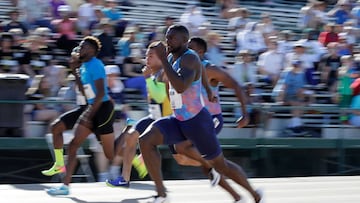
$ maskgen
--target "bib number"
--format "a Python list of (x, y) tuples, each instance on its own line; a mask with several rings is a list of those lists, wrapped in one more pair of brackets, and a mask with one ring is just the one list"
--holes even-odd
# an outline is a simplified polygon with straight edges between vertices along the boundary
[(169, 90), (169, 94), (171, 106), (172, 109), (181, 109), (183, 105), (182, 101), (182, 97), (181, 94), (177, 93), (175, 89), (171, 88)]
[(79, 105), (86, 105), (86, 100), (85, 96), (81, 94), (81, 93), (78, 89), (77, 87), (76, 89), (76, 104)]
[(89, 84), (85, 84), (84, 86), (83, 84), (85, 94), (88, 100), (89, 99), (93, 99), (95, 98), (95, 94), (93, 90), (91, 85)]
[(160, 105), (158, 104), (149, 104), (149, 111), (151, 118), (153, 118), (155, 120), (161, 118), (162, 114), (161, 113)]
[(220, 122), (218, 118), (216, 116), (214, 119), (213, 117), (214, 128), (217, 128), (219, 126)]

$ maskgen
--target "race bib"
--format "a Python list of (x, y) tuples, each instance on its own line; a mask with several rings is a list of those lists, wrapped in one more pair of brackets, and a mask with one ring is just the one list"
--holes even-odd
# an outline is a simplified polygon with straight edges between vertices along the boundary
[(161, 118), (162, 115), (161, 112), (160, 104), (149, 104), (149, 111), (151, 118), (155, 120)]
[(86, 99), (93, 99), (95, 98), (95, 94), (93, 90), (91, 85), (90, 84), (86, 84), (84, 85), (83, 85), (86, 97), (88, 98)]
[(219, 126), (220, 122), (218, 118), (216, 117), (213, 118), (214, 128), (217, 128)]
[(78, 89), (77, 87), (76, 89), (76, 104), (79, 105), (86, 105), (86, 100), (85, 96), (81, 94), (81, 93)]
[(183, 105), (182, 98), (181, 94), (177, 93), (176, 90), (171, 87), (170, 86), (169, 93), (169, 94), (171, 106), (172, 109), (181, 109)]

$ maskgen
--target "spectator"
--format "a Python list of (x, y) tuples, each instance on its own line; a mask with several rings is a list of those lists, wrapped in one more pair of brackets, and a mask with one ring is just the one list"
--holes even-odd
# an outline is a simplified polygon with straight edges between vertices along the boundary
[(348, 43), (347, 38), (347, 34), (345, 33), (341, 33), (339, 34), (338, 47), (338, 54), (341, 56), (348, 55), (352, 55), (352, 46)]
[[(247, 100), (249, 104), (254, 102), (257, 99), (252, 96), (255, 92), (255, 89), (257, 81), (257, 67), (253, 61), (253, 59), (251, 53), (247, 50), (241, 50), (239, 53), (233, 68), (229, 68), (228, 71), (233, 78), (237, 81), (237, 83), (241, 85), (244, 89), (248, 99)], [(240, 108), (235, 108), (235, 115), (237, 116), (241, 116)], [(251, 121), (255, 120), (251, 117)]]
[(276, 34), (276, 31), (274, 25), (273, 25), (271, 17), (269, 13), (262, 13), (261, 16), (261, 20), (259, 24), (258, 23), (259, 29), (259, 30), (262, 34), (264, 38), (265, 39)]
[(360, 78), (357, 78), (351, 85), (352, 93), (353, 96), (351, 102), (350, 108), (352, 109), (351, 113), (349, 117), (349, 123), (354, 126), (359, 127), (360, 127)]
[(235, 0), (220, 0), (218, 4), (219, 4), (220, 8), (220, 17), (223, 18), (227, 19), (231, 17), (232, 17), (233, 12), (232, 14), (231, 9), (236, 8), (237, 6), (235, 2)]
[(207, 42), (208, 46), (206, 54), (206, 58), (210, 60), (212, 63), (218, 67), (222, 67), (226, 68), (227, 64), (226, 65), (225, 57), (220, 46), (221, 38), (221, 37), (218, 33), (214, 32), (209, 32), (207, 35)]
[(335, 23), (341, 25), (342, 25), (347, 21), (351, 19), (351, 4), (347, 1), (349, 0), (338, 0), (337, 4), (336, 5), (333, 9), (328, 12), (328, 16), (336, 18), (335, 19)]
[(286, 54), (292, 52), (293, 48), (293, 43), (294, 45), (293, 39), (294, 35), (292, 31), (290, 30), (282, 30), (284, 31), (280, 31), (279, 36), (278, 45), (278, 49), (279, 53)]
[(71, 7), (67, 5), (63, 5), (58, 7), (59, 14), (61, 17), (61, 19), (56, 19), (52, 22), (55, 28), (55, 32), (57, 33), (56, 39), (56, 43), (57, 47), (66, 51), (66, 53), (70, 54), (72, 49), (77, 46), (76, 41), (75, 43), (76, 35), (76, 19), (72, 18), (70, 18), (71, 11)]
[(351, 11), (351, 14), (353, 18), (355, 21), (355, 26), (356, 28), (360, 28), (360, 0), (357, 0), (356, 4), (355, 5)]
[(116, 0), (107, 0), (105, 1), (106, 5), (105, 7), (102, 11), (104, 15), (104, 17), (106, 17), (110, 19), (115, 29), (115, 36), (120, 37), (122, 36), (127, 25), (127, 21), (123, 18), (123, 14), (121, 12), (118, 8), (118, 4)]
[(129, 57), (131, 53), (130, 45), (133, 43), (135, 43), (135, 37), (136, 33), (135, 28), (132, 27), (128, 27), (125, 31), (124, 36), (119, 40), (117, 44), (119, 52), (119, 54), (118, 55), (124, 58)]
[(3, 33), (1, 34), (0, 43), (0, 73), (17, 73), (19, 68), (19, 60), (16, 56), (15, 54), (16, 54), (15, 50), (13, 50), (14, 40), (13, 36), (9, 33)]
[(207, 24), (207, 20), (205, 16), (202, 13), (201, 9), (195, 4), (190, 4), (183, 14), (180, 17), (180, 24), (181, 24), (188, 28), (189, 31), (191, 36), (203, 36), (204, 34), (203, 30), (201, 28)]
[(22, 12), (25, 18), (24, 20), (30, 29), (35, 29), (37, 26), (37, 24), (47, 17), (50, 5), (49, 4), (49, 0), (19, 0), (19, 6), (18, 6)]
[(123, 18), (123, 16), (121, 12), (117, 9), (117, 1), (115, 0), (105, 0), (106, 4), (105, 9), (104, 7), (103, 12), (105, 16), (105, 17), (109, 18), (112, 22), (116, 23)]
[(25, 57), (27, 50), (23, 45), (25, 44), (25, 38), (22, 29), (18, 28), (14, 28), (9, 30), (14, 40), (13, 43), (12, 48), (14, 52), (14, 56), (18, 62), (18, 65), (16, 73), (22, 73), (29, 74), (30, 77), (32, 77), (33, 72), (31, 71), (25, 71), (26, 69), (26, 62)]
[(327, 23), (329, 24), (325, 25), (324, 31), (319, 34), (319, 39), (318, 37), (319, 42), (323, 44), (324, 47), (326, 47), (328, 43), (333, 42), (338, 42), (339, 38), (337, 33), (336, 30), (336, 25), (333, 23)]
[(292, 60), (291, 63), (290, 69), (285, 72), (284, 85), (283, 83), (282, 89), (279, 100), (280, 101), (287, 105), (298, 107), (291, 110), (292, 117), (285, 132), (291, 136), (300, 136), (305, 134), (304, 128), (302, 127), (303, 123), (301, 119), (302, 111), (300, 107), (304, 105), (305, 99), (305, 91), (304, 87), (306, 83), (304, 73), (302, 69), (300, 60)]
[(338, 77), (338, 69), (340, 68), (341, 64), (340, 56), (338, 54), (338, 43), (334, 42), (332, 42), (328, 44), (327, 49), (328, 53), (323, 56), (320, 64), (319, 65), (319, 70), (321, 73), (321, 83), (325, 84), (328, 89), (333, 92), (335, 91), (336, 84)]
[[(341, 57), (341, 66), (338, 71), (338, 85), (337, 83), (339, 102), (338, 100), (339, 107), (346, 108), (350, 107), (352, 95), (353, 93), (351, 87), (350, 87), (354, 79), (356, 72), (354, 72), (354, 65), (352, 56), (348, 55), (346, 55)], [(342, 118), (341, 117), (342, 121), (346, 121), (348, 119), (346, 118)]]
[(121, 81), (119, 77), (120, 77), (120, 68), (116, 65), (107, 65), (105, 66), (105, 70), (107, 77), (107, 81), (109, 89), (109, 94), (116, 104), (123, 104), (123, 97), (122, 92), (124, 88), (124, 84)]
[(7, 32), (11, 29), (16, 28), (20, 28), (25, 35), (29, 34), (28, 33), (28, 29), (25, 23), (19, 21), (19, 14), (20, 14), (18, 10), (16, 9), (12, 9), (14, 10), (9, 11), (10, 20), (9, 22), (5, 24), (4, 29), (5, 32)]
[[(68, 74), (70, 75), (67, 75), (64, 86), (59, 89), (57, 96), (60, 100), (69, 101), (74, 101), (74, 103), (77, 99), (77, 88), (75, 80), (75, 76), (72, 74)], [(62, 113), (69, 111), (78, 107), (78, 104), (61, 104), (59, 108), (59, 111)]]
[(78, 10), (78, 19), (77, 24), (78, 28), (83, 35), (85, 35), (85, 36), (90, 34), (90, 32), (89, 28), (92, 22), (94, 22), (96, 19), (94, 8), (95, 4), (94, 5), (94, 0), (85, 0), (85, 3), (81, 4)]
[(104, 64), (109, 64), (113, 63), (114, 58), (116, 54), (115, 45), (114, 47), (113, 38), (113, 25), (108, 18), (102, 18), (99, 25), (100, 26), (101, 32), (97, 37), (100, 41), (102, 45), (97, 57), (101, 60), (102, 60)]
[[(322, 56), (327, 52), (325, 48), (317, 39), (317, 33), (315, 30), (311, 29), (306, 29), (304, 32), (304, 37), (303, 41), (304, 45), (306, 48), (306, 54), (310, 56), (311, 57), (314, 64), (314, 67), (317, 71), (318, 64), (320, 61)], [(313, 84), (317, 84), (319, 82), (317, 81)]]
[(339, 37), (344, 36), (346, 37), (346, 41), (349, 46), (350, 50), (353, 51), (353, 47), (356, 46), (357, 38), (358, 33), (357, 28), (353, 27), (354, 26), (350, 23), (345, 23), (344, 28), (343, 26), (343, 31), (339, 33)]
[(251, 54), (248, 50), (241, 50), (238, 55), (237, 60), (233, 67), (234, 68), (229, 68), (230, 75), (241, 85), (250, 84), (255, 84), (257, 81), (257, 67), (253, 62)]
[(101, 19), (105, 18), (103, 11), (102, 13), (103, 7), (101, 6), (95, 6), (93, 7), (95, 16), (94, 20), (90, 22), (89, 28), (89, 32), (88, 35), (98, 34), (99, 30), (100, 24)]
[(49, 84), (49, 96), (54, 97), (56, 97), (57, 96), (59, 91), (62, 87), (66, 86), (66, 75), (67, 71), (65, 66), (52, 64), (50, 65), (45, 67), (43, 71), (44, 75), (47, 79)]
[(314, 62), (312, 57), (308, 54), (306, 54), (306, 48), (305, 44), (303, 40), (300, 40), (294, 43), (294, 45), (293, 52), (288, 53), (285, 57), (286, 57), (285, 67), (290, 67), (292, 66), (291, 62), (295, 60), (300, 60), (301, 62), (301, 67), (302, 67), (306, 77), (307, 84), (314, 85), (315, 83), (314, 78), (313, 80), (314, 66)]
[(284, 55), (278, 52), (278, 47), (277, 40), (278, 39), (274, 38), (269, 41), (268, 48), (268, 50), (260, 55), (257, 63), (258, 69), (258, 71), (261, 77), (260, 81), (265, 82), (273, 87), (274, 87), (278, 80), (280, 76), (280, 74), (284, 67)]
[(52, 50), (50, 46), (46, 46), (48, 42), (43, 41), (40, 35), (32, 35), (28, 37), (28, 42), (23, 46), (25, 46), (27, 50), (24, 57), (24, 62), (26, 65), (26, 70), (32, 72), (32, 74), (41, 75), (43, 75), (43, 72), (44, 68), (50, 65), (51, 59), (49, 54)]
[(50, 0), (50, 3), (51, 15), (53, 19), (58, 19), (62, 18), (61, 14), (60, 13), (59, 7), (62, 6), (67, 5), (65, 1), (66, 0)]
[(250, 50), (253, 55), (257, 56), (265, 50), (266, 50), (266, 46), (262, 34), (256, 29), (257, 27), (257, 23), (255, 22), (248, 22), (245, 27), (244, 31), (238, 33), (236, 37), (237, 49), (235, 50)]
[(250, 13), (248, 9), (244, 8), (235, 8), (234, 15), (234, 16), (229, 19), (228, 28), (228, 29), (230, 32), (229, 34), (237, 36), (235, 34), (241, 31), (245, 28), (245, 26), (249, 21), (248, 16), (249, 18)]
[(143, 45), (139, 43), (132, 43), (130, 46), (131, 51), (129, 57), (124, 58), (124, 62), (122, 70), (122, 76), (126, 77), (127, 78), (124, 82), (125, 87), (128, 88), (133, 88), (139, 90), (144, 99), (148, 98), (147, 97), (147, 93), (146, 84), (145, 78), (142, 72), (142, 69), (144, 65), (142, 49), (143, 49)]

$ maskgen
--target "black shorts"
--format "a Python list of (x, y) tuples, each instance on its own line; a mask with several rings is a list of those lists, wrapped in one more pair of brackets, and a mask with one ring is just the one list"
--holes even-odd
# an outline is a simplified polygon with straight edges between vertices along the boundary
[(103, 102), (97, 112), (94, 116), (92, 120), (93, 125), (93, 129), (91, 129), (94, 133), (96, 136), (100, 136), (100, 135), (112, 133), (114, 132), (113, 128), (113, 124), (115, 119), (115, 115), (114, 106), (112, 102), (110, 101), (105, 101), (107, 102)]
[(79, 106), (79, 107), (72, 110), (68, 111), (64, 113), (60, 116), (60, 120), (65, 124), (67, 130), (73, 129), (73, 128), (76, 123), (78, 119), (84, 111), (85, 110), (87, 106), (85, 105), (83, 106)]

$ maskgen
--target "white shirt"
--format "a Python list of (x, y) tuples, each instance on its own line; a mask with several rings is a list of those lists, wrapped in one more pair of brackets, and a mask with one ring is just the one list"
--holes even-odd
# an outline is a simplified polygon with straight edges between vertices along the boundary
[(256, 74), (257, 70), (257, 66), (253, 63), (246, 63), (246, 64), (243, 62), (236, 62), (232, 68), (229, 67), (229, 73), (239, 84), (243, 86), (243, 84), (247, 82), (256, 83), (257, 81), (257, 76)]
[(315, 40), (304, 40), (304, 44), (306, 47), (306, 54), (310, 55), (311, 58), (312, 56), (312, 61), (314, 62), (318, 62), (320, 61), (322, 56), (327, 52), (325, 48), (319, 41)]
[(285, 63), (286, 67), (291, 67), (291, 62), (294, 60), (300, 60), (302, 63), (303, 70), (310, 68), (313, 68), (314, 64), (313, 58), (312, 56), (307, 54), (303, 54), (299, 55), (293, 52), (286, 54), (286, 61)]
[(95, 20), (96, 19), (95, 14), (94, 8), (92, 3), (85, 3), (81, 5), (80, 6), (78, 10), (78, 26), (82, 29), (88, 28), (90, 24), (90, 22)]
[(259, 31), (255, 31), (256, 23), (252, 22), (250, 22), (246, 24), (244, 31), (238, 33), (236, 37), (237, 43), (237, 51), (242, 50), (249, 50), (253, 53), (257, 53), (260, 51), (265, 49), (266, 47), (263, 36)]
[(258, 66), (263, 68), (266, 71), (272, 74), (276, 74), (274, 75), (280, 74), (280, 73), (284, 66), (284, 59), (283, 54), (277, 52), (277, 51), (270, 50), (261, 54), (257, 63)]

